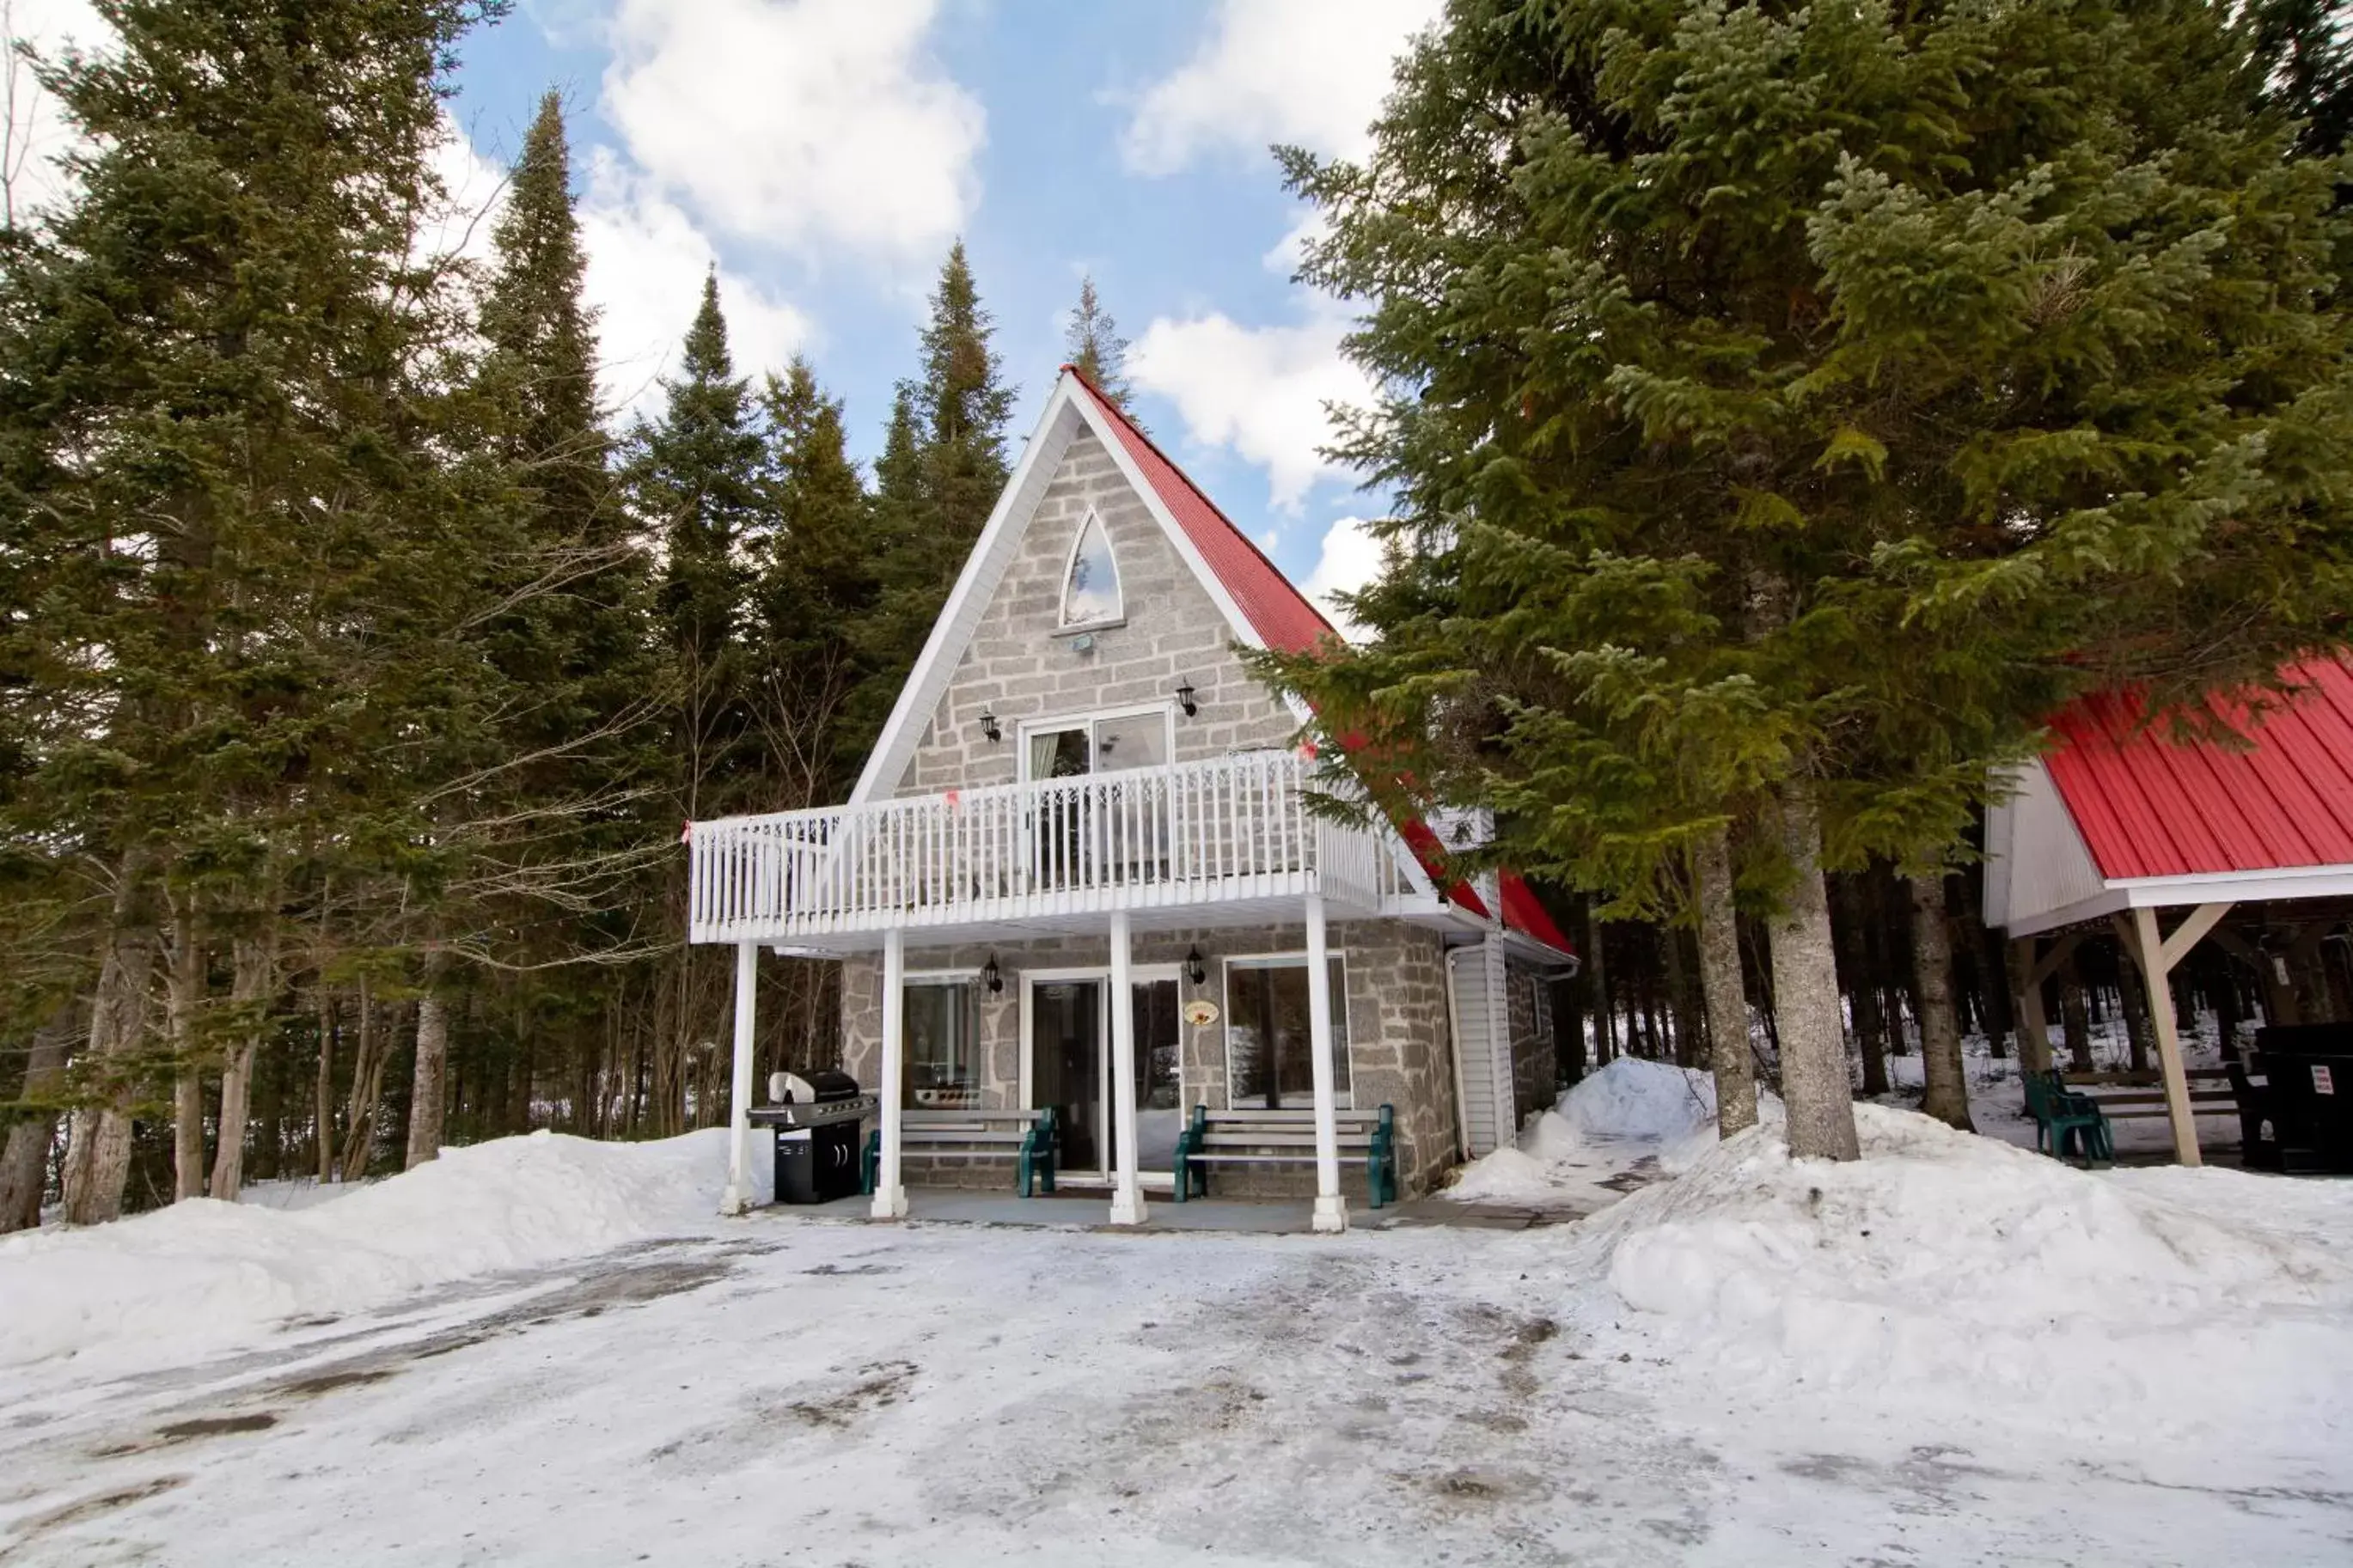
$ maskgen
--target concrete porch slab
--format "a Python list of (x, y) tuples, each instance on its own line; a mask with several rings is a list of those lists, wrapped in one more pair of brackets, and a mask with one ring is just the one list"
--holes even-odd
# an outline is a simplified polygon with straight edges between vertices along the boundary
[[(964, 1189), (909, 1188), (909, 1220), (918, 1222), (1071, 1229), (1214, 1232), (1254, 1234), (1309, 1234), (1312, 1230), (1312, 1202), (1303, 1199), (1196, 1198), (1180, 1205), (1165, 1194), (1147, 1194), (1148, 1219), (1143, 1227), (1113, 1226), (1108, 1222), (1109, 1193), (1095, 1189), (1077, 1189), (1025, 1199), (1012, 1194)], [(1352, 1228), (1371, 1230), (1440, 1226), (1483, 1229), (1525, 1229), (1572, 1222), (1584, 1216), (1580, 1210), (1461, 1203), (1438, 1198), (1423, 1198), (1374, 1211), (1352, 1200), (1349, 1217)], [(770, 1213), (829, 1220), (866, 1220), (871, 1200), (862, 1196), (821, 1205), (776, 1207)]]

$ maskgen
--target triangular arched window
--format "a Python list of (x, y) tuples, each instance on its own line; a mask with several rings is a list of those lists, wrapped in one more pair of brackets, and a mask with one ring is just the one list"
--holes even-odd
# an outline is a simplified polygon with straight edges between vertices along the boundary
[(1091, 510), (1086, 517), (1072, 547), (1063, 591), (1060, 624), (1065, 628), (1085, 626), (1117, 621), (1123, 616), (1123, 602), (1118, 572), (1107, 534), (1098, 516)]

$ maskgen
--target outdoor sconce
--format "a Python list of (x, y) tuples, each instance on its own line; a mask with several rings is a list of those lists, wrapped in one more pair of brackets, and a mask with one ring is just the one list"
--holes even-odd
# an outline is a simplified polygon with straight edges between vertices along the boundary
[(1184, 962), (1184, 972), (1187, 978), (1192, 984), (1200, 985), (1206, 982), (1206, 964), (1196, 945), (1189, 950)]
[(985, 709), (979, 717), (979, 722), (984, 738), (993, 743), (999, 742), (1003, 735), (997, 717), (989, 709)]
[(1180, 682), (1175, 692), (1175, 697), (1187, 719), (1197, 716), (1196, 690), (1188, 679)]
[(996, 957), (992, 953), (982, 969), (982, 978), (987, 990), (993, 994), (1001, 993), (1003, 986), (1003, 978)]

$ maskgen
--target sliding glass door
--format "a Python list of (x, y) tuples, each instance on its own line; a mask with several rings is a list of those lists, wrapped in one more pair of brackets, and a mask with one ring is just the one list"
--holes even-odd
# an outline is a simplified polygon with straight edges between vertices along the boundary
[[(1059, 973), (1028, 977), (1030, 1105), (1054, 1110), (1061, 1139), (1060, 1173), (1082, 1181), (1108, 1178), (1117, 1170), (1118, 1155), (1110, 1018), (1103, 1001), (1109, 990), (1108, 975), (1101, 972)], [(1135, 1120), (1139, 1172), (1166, 1178), (1184, 1118), (1179, 989), (1176, 974), (1153, 973), (1134, 979), (1129, 998), (1135, 1059)]]

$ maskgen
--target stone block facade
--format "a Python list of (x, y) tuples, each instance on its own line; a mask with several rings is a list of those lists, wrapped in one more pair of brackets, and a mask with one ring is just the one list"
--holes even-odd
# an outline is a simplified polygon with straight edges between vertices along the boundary
[[(1086, 431), (1072, 440), (895, 792), (904, 796), (1018, 781), (1021, 722), (1134, 706), (1173, 703), (1180, 681), (1195, 689), (1196, 716), (1175, 716), (1175, 762), (1289, 744), (1299, 727), (1289, 708), (1251, 678), (1234, 653), (1227, 623), (1096, 437)], [(1124, 603), (1123, 621), (1084, 632), (1089, 646), (1060, 626), (1063, 584), (1072, 544), (1090, 510), (1100, 518), (1111, 543)], [(999, 718), (1001, 740), (987, 741), (979, 721), (984, 710)]]
[[(1353, 1104), (1359, 1109), (1389, 1103), (1397, 1118), (1398, 1177), (1404, 1193), (1425, 1192), (1457, 1159), (1457, 1114), (1441, 940), (1436, 933), (1398, 921), (1335, 922), (1328, 943), (1344, 965), (1348, 1054)], [(907, 971), (975, 972), (994, 957), (1005, 985), (995, 996), (976, 987), (986, 1105), (1018, 1108), (1022, 1079), (1021, 976), (1025, 971), (1109, 967), (1108, 941), (1100, 937), (1071, 937), (997, 945), (909, 950)], [(1183, 1030), (1182, 1104), (1227, 1105), (1225, 958), (1304, 952), (1304, 926), (1137, 932), (1130, 961), (1136, 966), (1180, 964), (1189, 950), (1198, 949), (1207, 971), (1203, 985), (1182, 984), (1183, 998), (1207, 997), (1219, 1007), (1216, 1024)], [(880, 1083), (881, 966), (879, 957), (860, 957), (844, 964), (842, 1068), (870, 1089)], [(1312, 1194), (1312, 1167), (1228, 1173), (1214, 1178), (1220, 1193)], [(910, 1157), (905, 1169), (910, 1183), (995, 1186), (1009, 1181), (1009, 1169), (952, 1160), (931, 1165)], [(1361, 1206), (1364, 1191), (1359, 1171), (1344, 1171), (1343, 1191)]]

